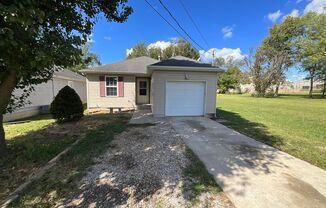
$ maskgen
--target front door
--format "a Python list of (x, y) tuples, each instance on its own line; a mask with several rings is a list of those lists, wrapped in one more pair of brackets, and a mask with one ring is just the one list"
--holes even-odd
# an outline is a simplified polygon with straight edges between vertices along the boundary
[(137, 78), (136, 94), (137, 96), (137, 104), (148, 104), (150, 103), (149, 90), (149, 78)]

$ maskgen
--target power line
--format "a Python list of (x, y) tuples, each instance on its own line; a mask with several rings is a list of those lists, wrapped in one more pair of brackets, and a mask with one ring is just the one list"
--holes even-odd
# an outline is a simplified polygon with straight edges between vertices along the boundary
[(183, 0), (179, 0), (180, 3), (185, 11), (187, 15), (188, 16), (195, 27), (197, 31), (200, 35), (203, 40), (208, 48), (210, 48), (210, 47), (207, 40), (206, 39), (199, 29), (193, 18), (191, 16), (189, 12), (186, 8), (183, 2), (181, 1)]
[(173, 15), (170, 11), (161, 0), (159, 0), (160, 3), (163, 7), (169, 14), (172, 18), (177, 24), (180, 29), (186, 34), (191, 41), (197, 45), (200, 49), (205, 50), (202, 46), (195, 41), (185, 30), (181, 25), (179, 22)]
[(187, 40), (184, 36), (184, 35), (179, 32), (164, 16), (162, 16), (156, 8), (146, 0), (144, 1), (160, 16), (166, 23), (180, 35), (183, 39)]

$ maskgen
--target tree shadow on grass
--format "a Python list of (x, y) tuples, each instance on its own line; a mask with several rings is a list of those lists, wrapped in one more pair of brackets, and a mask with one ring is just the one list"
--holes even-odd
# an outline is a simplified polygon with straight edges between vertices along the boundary
[[(24, 182), (31, 173), (46, 164), (50, 160), (78, 139), (89, 131), (97, 128), (108, 120), (109, 114), (99, 114), (97, 115), (87, 115), (79, 121), (60, 124), (51, 121), (43, 123), (42, 122), (51, 118), (51, 115), (43, 115), (29, 118), (24, 120), (7, 123), (6, 122), (7, 130), (13, 131), (13, 136), (6, 141), (9, 150), (7, 156), (0, 159), (0, 203), (11, 192)], [(20, 131), (21, 128), (26, 128), (26, 131), (23, 131), (15, 137), (15, 131)], [(34, 122), (39, 122), (36, 127), (33, 128)]]
[(233, 112), (227, 111), (217, 108), (216, 112), (217, 116), (217, 121), (239, 132), (253, 138), (266, 144), (272, 146), (276, 148), (280, 148), (283, 144), (283, 138), (280, 137), (272, 134), (269, 132), (267, 127), (263, 124), (250, 121), (242, 117), (238, 114)]

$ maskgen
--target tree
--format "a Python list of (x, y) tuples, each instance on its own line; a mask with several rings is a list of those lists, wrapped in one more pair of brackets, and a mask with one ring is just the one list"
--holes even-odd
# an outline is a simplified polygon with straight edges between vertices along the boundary
[(218, 77), (218, 82), (217, 80), (219, 92), (222, 93), (226, 93), (231, 89), (235, 89), (233, 90), (239, 89), (242, 77), (242, 73), (239, 67), (235, 66), (231, 66), (233, 67), (228, 68), (226, 72), (227, 73), (220, 74)]
[(161, 48), (155, 47), (151, 47), (149, 48), (148, 49), (148, 56), (150, 57), (158, 60), (162, 58), (162, 52)]
[(326, 13), (319, 14), (312, 12), (308, 12), (305, 16), (301, 17), (300, 21), (300, 30), (301, 34), (295, 41), (295, 45), (297, 53), (297, 59), (301, 64), (301, 68), (305, 71), (309, 73), (308, 77), (306, 78), (310, 80), (310, 87), (309, 96), (312, 97), (313, 89), (313, 84), (317, 77), (315, 76), (323, 76), (323, 73), (325, 73), (326, 45)]
[(60, 90), (51, 104), (50, 109), (50, 114), (51, 112), (53, 118), (57, 120), (59, 123), (69, 121), (73, 121), (78, 120), (83, 117), (83, 104), (79, 96), (75, 91), (75, 90), (68, 86), (65, 86)]
[(321, 71), (320, 69), (316, 74), (316, 76), (317, 80), (318, 80), (322, 82), (323, 82), (322, 97), (325, 97), (326, 91), (326, 62), (321, 63), (325, 66), (323, 66)]
[(272, 65), (276, 64), (272, 61), (276, 59), (270, 58), (273, 56), (269, 53), (273, 53), (273, 51), (264, 50), (264, 48), (258, 48), (256, 52), (255, 51), (251, 49), (249, 55), (245, 57), (245, 61), (246, 65), (250, 71), (250, 74), (253, 85), (254, 84), (256, 96), (261, 97), (267, 96), (266, 95), (266, 93), (273, 83), (276, 77), (278, 76), (277, 71), (274, 70), (275, 67)]
[[(197, 60), (200, 56), (199, 51), (195, 48), (191, 46), (191, 44), (183, 39), (178, 39), (175, 44), (171, 45), (173, 46), (175, 50), (174, 52), (174, 56), (178, 56), (178, 55), (186, 57)], [(164, 50), (163, 53), (164, 55)]]
[(137, 44), (133, 47), (131, 52), (127, 57), (127, 59), (139, 57), (144, 56), (148, 56), (148, 54), (147, 47), (145, 43), (139, 43)]
[(218, 87), (220, 93), (227, 93), (230, 89), (239, 90), (240, 86), (241, 83), (245, 83), (247, 82), (247, 78), (245, 74), (241, 71), (239, 62), (234, 61), (233, 57), (230, 57), (225, 60), (224, 58), (218, 57), (220, 58), (216, 58), (213, 62), (214, 67), (215, 66), (226, 70), (226, 72), (222, 74), (219, 74), (217, 79)]
[(23, 88), (48, 81), (52, 76), (55, 65), (68, 68), (81, 62), (81, 45), (85, 44), (100, 13), (109, 21), (124, 22), (132, 12), (132, 8), (127, 5), (127, 0), (116, 0), (106, 1), (98, 0), (88, 1), (72, 0), (68, 2), (45, 0), (40, 1), (36, 0), (23, 1), (19, 0), (13, 0), (9, 1), (0, 1), (0, 8), (0, 97), (0, 155), (3, 156), (7, 150), (5, 140), (5, 133), (3, 127), (3, 115), (12, 103), (11, 94), (15, 88)]
[(90, 67), (98, 65), (101, 65), (100, 59), (97, 54), (93, 53), (90, 50), (91, 44), (92, 43), (88, 42), (81, 46), (82, 52), (81, 57), (81, 61), (80, 63), (75, 65), (70, 68), (70, 70), (77, 72), (80, 70)]
[(166, 48), (164, 50), (158, 47), (149, 47), (144, 43), (139, 43), (135, 45), (132, 49), (132, 51), (127, 57), (127, 59), (132, 58), (134, 58), (142, 56), (147, 56), (155, 59), (159, 59), (159, 58), (163, 60), (168, 59), (174, 56), (178, 56), (178, 55), (186, 57), (193, 59), (198, 59), (200, 56), (199, 52), (196, 48), (192, 47), (190, 43), (182, 39), (176, 39), (178, 40), (174, 42)]
[(264, 39), (261, 46), (261, 50), (265, 51), (264, 56), (271, 62), (270, 67), (273, 67), (269, 70), (274, 70), (274, 78), (273, 83), (276, 87), (274, 96), (277, 96), (279, 87), (284, 77), (284, 75), (288, 68), (295, 64), (295, 56), (292, 49), (293, 40), (298, 36), (299, 30), (299, 22), (298, 18), (293, 17), (289, 16), (279, 25), (275, 24), (272, 28), (270, 28), (268, 37)]

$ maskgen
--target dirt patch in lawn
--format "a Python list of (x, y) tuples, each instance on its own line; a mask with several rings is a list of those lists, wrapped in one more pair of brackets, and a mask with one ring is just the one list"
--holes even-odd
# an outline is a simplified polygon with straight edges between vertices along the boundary
[[(90, 131), (97, 128), (107, 122), (110, 117), (106, 114), (101, 115), (87, 115), (77, 122), (61, 123), (63, 124), (52, 123), (36, 130), (23, 132), (24, 134), (10, 138), (10, 140), (7, 140), (9, 151), (8, 155), (4, 158), (0, 160), (0, 203), (14, 190), (26, 180), (29, 175), (37, 170), (79, 138), (83, 136)], [(40, 121), (44, 117), (40, 117), (40, 119), (29, 120), (25, 122), (25, 125), (30, 125), (24, 128), (32, 127), (34, 124)], [(13, 132), (17, 127), (17, 132), (24, 122), (21, 122), (17, 124), (11, 124), (10, 127)]]
[(200, 207), (234, 207), (222, 191), (215, 192), (208, 190), (203, 192), (199, 192), (193, 189), (193, 185), (198, 185), (198, 179), (185, 174), (185, 170), (193, 160), (186, 155), (188, 150), (182, 139), (171, 127), (169, 123), (162, 122), (154, 126), (150, 126), (145, 128), (135, 127), (118, 135), (112, 143), (106, 153), (96, 159), (96, 163), (81, 181), (78, 185), (79, 191), (71, 198), (66, 200), (62, 205), (70, 207), (112, 207), (116, 206), (123, 207), (189, 207), (193, 206)]

